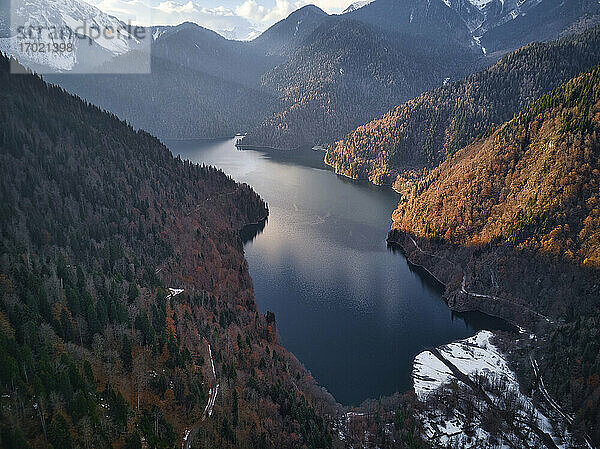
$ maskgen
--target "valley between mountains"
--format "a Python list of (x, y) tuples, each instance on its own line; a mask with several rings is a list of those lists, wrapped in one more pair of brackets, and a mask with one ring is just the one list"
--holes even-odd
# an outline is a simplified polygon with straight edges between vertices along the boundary
[[(31, 58), (14, 52), (15, 30), (2, 22), (0, 41), (0, 340), (0, 445), (8, 449), (272, 448), (594, 448), (600, 445), (600, 5), (597, 1), (513, 0), (378, 0), (356, 4), (337, 16), (306, 5), (250, 41), (233, 41), (193, 23), (148, 27), (153, 51), (138, 45), (107, 47), (95, 42), (69, 59)], [(345, 182), (364, 181), (396, 191), (387, 243), (405, 255), (410, 273), (424, 271), (442, 285), (443, 299), (454, 313), (479, 311), (508, 323), (503, 330), (480, 330), (444, 344), (421, 347), (412, 364), (413, 388), (351, 406), (340, 405), (283, 343), (277, 315), (259, 308), (241, 234), (257, 237), (275, 212), (254, 189), (208, 164), (198, 164), (174, 155), (159, 139), (225, 138), (239, 133), (238, 150), (261, 151), (259, 158), (292, 158), (309, 152), (313, 170), (322, 170), (320, 158)], [(91, 15), (101, 24), (119, 20), (77, 0), (20, 2), (18, 14), (59, 25)], [(375, 253), (372, 236), (352, 220), (336, 222), (336, 245), (362, 239), (360, 251)], [(149, 56), (152, 74), (114, 74)], [(288, 181), (318, 198), (317, 187), (295, 178)], [(301, 217), (314, 226), (323, 226), (331, 214)], [(347, 260), (357, 279), (370, 268)], [(294, 202), (289, 208), (300, 216), (303, 209)]]

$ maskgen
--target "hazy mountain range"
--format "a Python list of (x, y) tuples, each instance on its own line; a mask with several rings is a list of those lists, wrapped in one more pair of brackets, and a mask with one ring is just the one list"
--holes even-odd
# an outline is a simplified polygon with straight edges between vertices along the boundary
[(600, 27), (596, 26), (580, 35), (568, 36), (553, 42), (532, 44), (507, 55), (495, 64), (482, 71), (423, 94), (410, 101), (359, 127), (329, 148), (326, 160), (339, 173), (355, 178), (369, 179), (376, 184), (393, 183), (397, 176), (409, 170), (422, 170), (436, 165), (455, 152), (508, 119), (523, 108), (543, 95), (583, 71), (588, 70), (600, 62)]
[[(134, 40), (114, 41), (109, 46), (97, 41), (57, 57), (15, 54), (14, 29), (8, 31), (11, 37), (0, 38), (0, 47), (35, 70), (124, 72), (140, 64), (151, 45), (150, 75), (128, 75), (116, 78), (107, 75), (83, 76), (51, 75), (49, 80), (141, 127), (163, 137), (211, 137), (248, 132), (244, 145), (283, 148), (329, 144), (361, 125), (427, 90), (462, 77), (494, 62), (504, 53), (534, 40), (548, 40), (592, 26), (600, 16), (600, 5), (594, 1), (559, 2), (555, 0), (498, 1), (378, 0), (355, 4), (340, 15), (329, 15), (315, 6), (303, 7), (249, 42), (234, 41), (192, 23), (147, 29), (147, 37), (142, 46)], [(37, 18), (45, 23), (63, 26), (90, 16), (99, 24), (119, 24), (118, 20), (79, 0), (36, 0), (24, 3), (18, 10), (21, 18)], [(173, 95), (173, 80), (187, 87)], [(143, 96), (131, 95), (135, 91), (150, 93)], [(180, 109), (181, 101), (189, 106)]]

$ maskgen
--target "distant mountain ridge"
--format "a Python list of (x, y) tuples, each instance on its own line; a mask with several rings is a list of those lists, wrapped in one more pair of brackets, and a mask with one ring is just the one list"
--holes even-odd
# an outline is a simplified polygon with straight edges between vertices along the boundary
[(415, 0), (377, 0), (344, 16), (366, 23), (389, 32), (397, 33), (414, 38), (433, 40), (441, 46), (454, 47), (462, 47), (467, 51), (471, 48), (476, 47), (476, 43), (472, 40), (469, 30), (460, 16), (442, 0), (431, 0), (427, 1)]
[(569, 32), (574, 27), (579, 33), (583, 28), (576, 29), (584, 22), (598, 21), (600, 17), (600, 6), (596, 0), (576, 0), (572, 1), (550, 0), (444, 0), (445, 4), (457, 14), (467, 27), (472, 37), (484, 53), (491, 53), (511, 51), (531, 42), (554, 40)]
[[(147, 50), (151, 47), (146, 39), (137, 39), (128, 28), (127, 24), (84, 1), (76, 0), (13, 0), (7, 10), (8, 16), (3, 19), (11, 22), (10, 28), (4, 30), (4, 36), (0, 35), (0, 51), (15, 56), (23, 63), (37, 70), (86, 72), (116, 56), (135, 50)], [(20, 25), (26, 34), (31, 29), (36, 29), (31, 38), (28, 33), (26, 39), (21, 39), (26, 42), (36, 42), (41, 44), (56, 43), (71, 43), (74, 47), (73, 51), (28, 51), (22, 48), (17, 37)], [(107, 38), (104, 30), (112, 30), (113, 34)], [(70, 32), (76, 33), (72, 38)]]
[(106, 74), (80, 75), (75, 74), (55, 75), (46, 75), (46, 80), (60, 85), (69, 91), (126, 119), (137, 128), (149, 130), (162, 138), (180, 139), (184, 138), (227, 137), (252, 128), (258, 124), (261, 116), (278, 108), (279, 103), (275, 96), (220, 77), (193, 70), (169, 60), (152, 55), (151, 63), (152, 73), (147, 75), (116, 75), (109, 73), (121, 64), (126, 67), (135, 63), (136, 58), (146, 57), (134, 51), (113, 60), (109, 63)]
[(568, 37), (555, 42), (530, 45), (504, 57), (496, 64), (476, 74), (426, 93), (390, 111), (379, 118), (361, 126), (328, 149), (326, 160), (337, 172), (351, 177), (369, 179), (376, 184), (391, 183), (406, 170), (419, 170), (435, 166), (453, 153), (508, 119), (528, 104), (572, 77), (600, 62), (600, 27), (596, 27), (579, 35)]
[[(470, 67), (483, 54), (459, 17), (440, 0), (436, 0), (426, 3), (415, 0), (396, 2), (389, 0), (378, 0), (354, 11), (338, 16), (327, 16), (313, 8), (297, 12), (310, 15), (311, 21), (305, 31), (314, 30), (303, 39), (303, 44), (292, 51), (288, 59), (263, 76), (262, 83), (267, 89), (277, 92), (284, 107), (268, 117), (242, 140), (242, 145), (249, 147), (269, 147), (281, 149), (293, 149), (303, 146), (326, 145), (393, 105), (411, 98), (426, 90), (470, 72)], [(275, 26), (254, 42), (269, 41), (272, 33), (287, 33), (289, 42), (295, 42), (296, 24), (304, 24), (295, 13), (288, 20)]]
[[(470, 0), (377, 0), (368, 4), (356, 5), (344, 14), (331, 16), (314, 5), (305, 6), (271, 27), (251, 42), (231, 41), (214, 32), (191, 23), (147, 28), (153, 48), (149, 68), (158, 70), (147, 78), (128, 75), (118, 79), (103, 75), (89, 78), (53, 75), (49, 78), (80, 96), (110, 109), (121, 117), (162, 137), (218, 137), (247, 131), (244, 145), (291, 149), (301, 146), (328, 145), (395, 106), (428, 90), (463, 77), (496, 61), (503, 52), (535, 39), (547, 39), (581, 30), (595, 24), (597, 5), (589, 0), (580, 0), (555, 4), (557, 0)], [(104, 72), (136, 67), (148, 49), (133, 47), (123, 49), (137, 54), (109, 52), (97, 44), (87, 58)], [(47, 20), (58, 20), (51, 12), (54, 0), (33, 0), (26, 5), (41, 4), (39, 10), (48, 9)], [(60, 0), (58, 6), (72, 3), (75, 11), (80, 0)], [(56, 69), (69, 69), (73, 62), (63, 62)], [(45, 62), (30, 60), (33, 70)], [(183, 86), (178, 92), (170, 81), (176, 81)], [(134, 93), (143, 94), (137, 106)], [(190, 107), (177, 107), (181, 101)]]
[[(327, 145), (340, 138), (354, 126), (366, 123), (385, 107), (411, 98), (426, 90), (460, 78), (497, 61), (502, 55), (532, 41), (557, 39), (562, 35), (580, 32), (593, 25), (598, 5), (592, 1), (585, 0), (556, 4), (555, 0), (469, 0), (433, 0), (425, 2), (417, 0), (378, 0), (365, 4), (356, 4), (340, 16), (327, 17), (313, 7), (297, 12), (311, 15), (310, 26), (306, 27), (302, 45), (290, 37), (303, 22), (293, 14), (290, 19), (275, 26), (255, 41), (268, 41), (272, 32), (287, 34), (293, 50), (285, 49), (288, 59), (263, 76), (262, 85), (279, 93), (284, 107), (264, 120), (258, 127), (250, 131), (242, 143), (246, 146), (292, 149), (302, 146)], [(382, 52), (369, 50), (371, 58), (359, 60), (370, 68), (376, 68), (391, 54), (401, 54), (407, 59), (398, 62), (396, 72), (391, 75), (384, 90), (379, 90), (378, 74), (365, 72), (355, 81), (367, 95), (360, 96), (344, 89), (342, 80), (335, 80), (342, 69), (346, 73), (361, 70), (353, 66), (350, 56), (335, 53), (336, 46), (358, 46), (360, 51), (361, 44), (352, 40), (353, 26), (349, 25), (344, 29), (341, 21), (348, 19), (369, 25), (372, 33), (380, 37)], [(336, 32), (335, 43), (320, 47), (323, 36)], [(412, 78), (405, 75), (411, 72), (406, 65), (420, 66), (420, 74)], [(378, 104), (369, 104), (368, 96), (378, 97)], [(396, 91), (392, 86), (401, 84), (404, 88)], [(521, 31), (525, 26), (526, 34)]]
[(484, 20), (478, 29), (474, 32), (479, 38), (482, 46), (490, 52), (511, 50), (534, 41), (546, 41), (560, 37), (574, 27), (576, 32), (582, 30), (575, 27), (585, 20), (593, 20), (597, 22), (600, 18), (600, 4), (594, 0), (574, 0), (570, 1), (552, 0), (531, 0), (511, 2), (507, 1), (501, 3), (497, 0), (493, 0), (484, 7)]
[(276, 23), (251, 42), (251, 46), (260, 49), (265, 55), (284, 57), (289, 57), (329, 16), (326, 12), (313, 5), (309, 5), (299, 9), (291, 14), (286, 18)]
[(238, 83), (250, 88), (257, 88), (260, 84), (261, 76), (279, 63), (281, 59), (275, 56), (267, 56), (262, 48), (256, 48), (245, 42), (228, 40), (215, 32), (190, 22), (186, 22), (176, 26), (151, 28), (152, 35), (157, 37), (153, 39), (152, 56), (171, 61), (180, 66), (220, 78), (226, 81)]
[[(187, 22), (177, 26), (151, 27), (147, 31), (152, 40), (152, 50), (150, 54), (137, 51), (132, 51), (110, 59), (95, 70), (102, 74), (48, 74), (46, 79), (91, 102), (109, 110), (138, 127), (149, 131), (163, 138), (224, 137), (249, 130), (256, 126), (262, 117), (278, 108), (279, 102), (275, 95), (260, 86), (261, 75), (279, 62), (278, 58), (266, 56), (245, 42), (227, 40), (215, 32), (191, 23)], [(150, 61), (151, 74), (113, 74), (127, 71), (128, 67), (136, 66), (148, 57)]]

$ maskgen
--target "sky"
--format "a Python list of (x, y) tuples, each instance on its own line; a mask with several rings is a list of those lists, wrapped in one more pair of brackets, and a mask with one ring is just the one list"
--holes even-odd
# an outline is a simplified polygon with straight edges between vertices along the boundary
[(188, 20), (218, 32), (228, 38), (243, 39), (251, 38), (263, 31), (273, 24), (284, 18), (297, 9), (308, 4), (315, 4), (329, 13), (340, 13), (355, 0), (85, 0), (108, 14), (114, 15), (122, 20), (141, 25), (176, 25)]

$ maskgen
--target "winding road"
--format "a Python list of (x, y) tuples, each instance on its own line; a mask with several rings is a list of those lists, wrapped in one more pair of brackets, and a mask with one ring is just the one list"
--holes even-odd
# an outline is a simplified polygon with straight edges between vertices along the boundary
[(217, 378), (210, 344), (207, 340), (208, 351), (210, 362), (212, 377), (212, 384), (209, 388), (208, 400), (202, 415), (201, 420), (194, 425), (191, 429), (186, 429), (182, 443), (182, 449), (191, 449), (191, 445), (203, 421), (212, 415), (213, 409), (218, 393), (220, 385)]
[[(538, 381), (538, 389), (548, 404), (572, 427), (575, 422), (574, 418), (563, 411), (562, 407), (553, 399), (547, 390), (542, 376), (539, 367), (537, 360), (530, 355), (530, 362), (535, 376)], [(588, 449), (595, 449), (591, 442), (591, 438), (585, 433), (583, 436)]]

